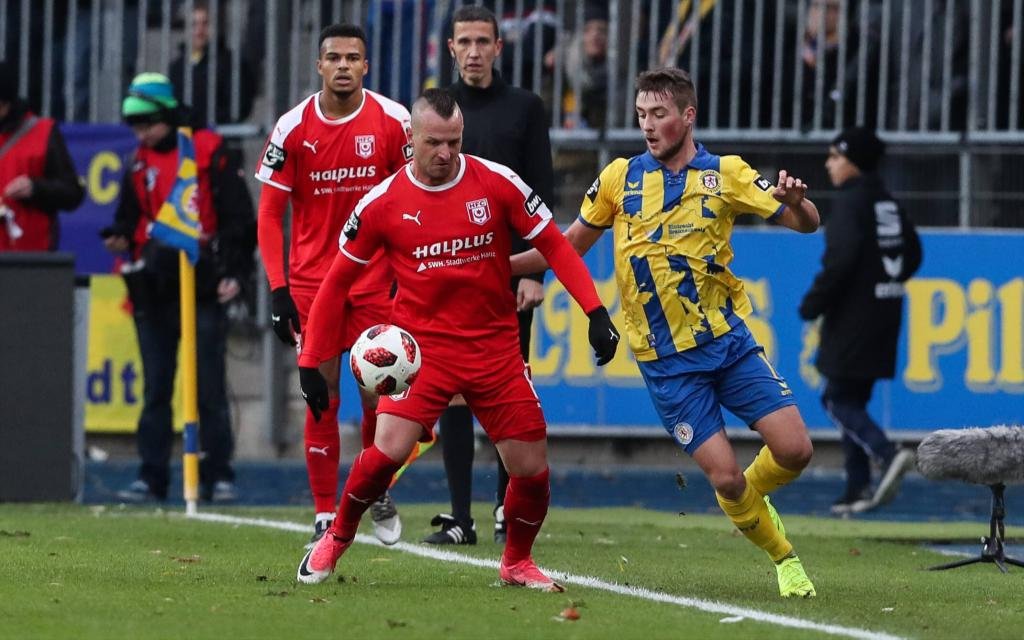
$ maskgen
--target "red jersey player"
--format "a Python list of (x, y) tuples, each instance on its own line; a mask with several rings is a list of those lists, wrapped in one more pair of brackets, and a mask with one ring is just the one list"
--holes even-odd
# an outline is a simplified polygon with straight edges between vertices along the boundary
[[(361, 87), (368, 69), (365, 32), (356, 25), (330, 25), (321, 32), (317, 69), (323, 80), (322, 90), (302, 101), (279, 119), (266, 145), (255, 177), (264, 183), (260, 196), (258, 233), (259, 247), (271, 287), (273, 330), (287, 344), (295, 346), (319, 286), (338, 252), (336, 243), (345, 220), (360, 198), (383, 179), (398, 170), (412, 156), (408, 136), (410, 114), (402, 105)], [(373, 260), (346, 297), (345, 328), (337, 351), (327, 356), (321, 368), (332, 388), (329, 410), (317, 419), (308, 411), (303, 432), (307, 470), (316, 513), (312, 543), (324, 534), (336, 509), (340, 442), (337, 419), (340, 352), (347, 350), (363, 329), (389, 319), (393, 274), (387, 260)], [(376, 536), (387, 545), (398, 541), (402, 527), (390, 496), (383, 491), (373, 510)], [(368, 445), (375, 427), (375, 397), (367, 394), (362, 397), (364, 439)], [(283, 220), (288, 199), (292, 206), (291, 238), (287, 278), (283, 258)]]
[(412, 107), (414, 161), (377, 186), (360, 201), (344, 228), (337, 257), (314, 302), (299, 363), (302, 392), (313, 410), (328, 409), (328, 387), (317, 367), (336, 351), (342, 336), (337, 324), (347, 319), (341, 304), (365, 264), (381, 250), (394, 267), (399, 286), (391, 321), (414, 334), (422, 350), (422, 365), (416, 381), (405, 394), (380, 398), (375, 442), (356, 458), (343, 490), (339, 511), (330, 529), (303, 558), (296, 577), (303, 583), (320, 583), (331, 574), (339, 557), (351, 545), (363, 512), (383, 490), (416, 443), (431, 438), (434, 423), (454, 395), (461, 393), (497, 448), (511, 476), (505, 500), (508, 535), (500, 569), (504, 583), (558, 592), (564, 590), (538, 569), (531, 558), (532, 545), (546, 515), (549, 501), (549, 475), (546, 458), (546, 424), (519, 348), (515, 295), (509, 290), (511, 233), (518, 233), (541, 251), (562, 283), (590, 318), (589, 336), (601, 366), (612, 359), (619, 338), (582, 261), (551, 221), (551, 213), (538, 195), (506, 166), (459, 153), (464, 122), (453, 97), (441, 89), (430, 89)]

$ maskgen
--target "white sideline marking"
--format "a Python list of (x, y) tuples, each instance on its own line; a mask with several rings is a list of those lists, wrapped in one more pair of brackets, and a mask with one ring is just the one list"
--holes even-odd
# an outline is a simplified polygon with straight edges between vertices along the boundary
[[(626, 586), (589, 576), (583, 576), (544, 569), (547, 574), (560, 582), (642, 599), (706, 611), (786, 627), (816, 631), (829, 635), (869, 640), (904, 640), (899, 636), (851, 627), (820, 623), (789, 616), (770, 613), (708, 600), (673, 595), (640, 587)], [(357, 534), (355, 542), (393, 549), (422, 557), (497, 570), (499, 565), (496, 560), (481, 559), (431, 547), (400, 542), (388, 548), (372, 536)], [(247, 518), (207, 512), (185, 516), (191, 519), (237, 525), (247, 525), (308, 534), (309, 526), (297, 523), (256, 518)]]

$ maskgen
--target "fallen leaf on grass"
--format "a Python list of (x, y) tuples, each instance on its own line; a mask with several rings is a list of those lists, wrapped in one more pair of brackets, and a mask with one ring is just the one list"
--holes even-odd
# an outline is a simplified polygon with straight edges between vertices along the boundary
[(0, 536), (5, 537), (28, 537), (31, 535), (28, 531), (18, 530), (10, 531), (4, 530), (0, 530)]
[(192, 555), (190, 556), (172, 556), (171, 559), (184, 564), (190, 564), (197, 563), (201, 562), (201, 557), (197, 555)]
[(578, 610), (574, 607), (570, 606), (562, 610), (559, 616), (565, 620), (575, 621), (580, 619), (580, 614)]
[(309, 600), (310, 603), (314, 603), (318, 604), (322, 603), (326, 603), (329, 601), (325, 598), (321, 597), (314, 597)]
[(854, 556), (859, 556), (861, 555), (861, 551), (857, 548), (850, 548), (849, 551), (849, 555)]
[(387, 619), (386, 622), (389, 628), (399, 628), (408, 626), (406, 622)]

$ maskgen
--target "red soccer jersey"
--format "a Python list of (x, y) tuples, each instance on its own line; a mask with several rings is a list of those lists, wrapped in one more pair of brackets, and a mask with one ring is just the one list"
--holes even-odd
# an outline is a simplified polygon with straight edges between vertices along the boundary
[(341, 253), (358, 262), (365, 263), (381, 248), (393, 267), (399, 284), (391, 321), (412, 333), (425, 349), (441, 347), (450, 354), (452, 341), (468, 351), (501, 351), (503, 342), (518, 354), (518, 326), (515, 297), (509, 288), (511, 233), (517, 233), (529, 241), (541, 232), (551, 220), (551, 212), (536, 193), (506, 166), (467, 155), (461, 155), (458, 175), (449, 183), (433, 188), (414, 179), (411, 164), (376, 187), (359, 202), (346, 225), (340, 240)]
[[(410, 114), (401, 104), (364, 88), (362, 104), (352, 115), (333, 120), (326, 117), (319, 106), (319, 92), (307, 98), (279, 119), (265, 147), (255, 175), (262, 182), (290, 192), (292, 213), (288, 279), (291, 286), (316, 289), (326, 274), (337, 252), (337, 241), (344, 223), (362, 196), (406, 163), (411, 154), (409, 138)], [(387, 262), (377, 258), (352, 288), (348, 297), (389, 295), (393, 272)]]

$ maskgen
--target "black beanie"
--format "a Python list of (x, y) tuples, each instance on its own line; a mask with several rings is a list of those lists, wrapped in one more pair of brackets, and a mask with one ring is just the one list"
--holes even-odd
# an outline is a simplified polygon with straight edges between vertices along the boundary
[(13, 102), (18, 96), (17, 79), (14, 66), (7, 62), (0, 61), (0, 101), (7, 102)]
[(879, 161), (885, 152), (885, 143), (876, 136), (873, 130), (862, 127), (853, 127), (843, 131), (833, 140), (832, 144), (840, 154), (844, 156), (863, 172), (872, 172), (877, 168)]

